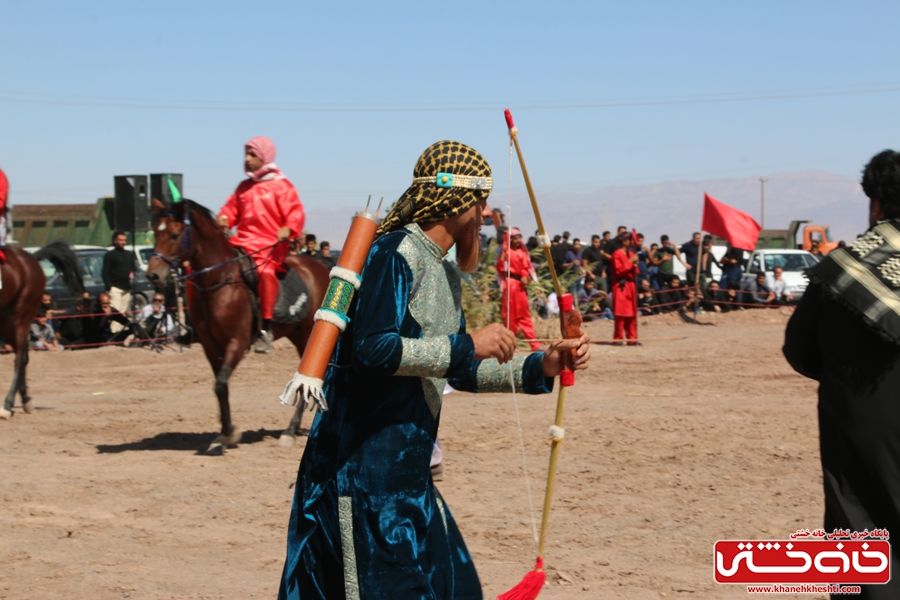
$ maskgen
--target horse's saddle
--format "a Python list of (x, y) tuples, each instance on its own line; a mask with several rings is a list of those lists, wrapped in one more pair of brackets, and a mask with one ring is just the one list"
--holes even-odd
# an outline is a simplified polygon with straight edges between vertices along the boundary
[[(288, 265), (284, 264), (278, 275), (279, 285), (279, 293), (273, 311), (273, 322), (283, 324), (294, 324), (304, 319), (308, 314), (310, 307), (308, 288), (298, 273)], [(254, 300), (258, 301), (258, 284), (259, 280), (256, 265), (251, 256), (247, 255), (242, 249), (238, 249), (242, 256), (239, 262), (242, 275), (249, 288), (254, 295)]]

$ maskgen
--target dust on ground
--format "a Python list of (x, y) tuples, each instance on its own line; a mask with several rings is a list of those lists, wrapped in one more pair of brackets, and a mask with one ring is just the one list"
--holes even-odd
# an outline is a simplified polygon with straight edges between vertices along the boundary
[[(37, 410), (0, 423), (0, 532), (0, 598), (175, 598), (194, 599), (271, 598), (277, 594), (294, 483), (305, 437), (291, 448), (280, 448), (276, 440), (291, 414), (276, 398), (298, 363), (295, 351), (282, 340), (272, 355), (247, 355), (231, 380), (233, 419), (244, 432), (242, 444), (219, 457), (199, 454), (218, 433), (218, 414), (210, 370), (198, 345), (183, 352), (114, 348), (56, 354), (32, 352), (28, 378)], [(674, 314), (640, 319), (640, 337), (650, 340), (638, 347), (593, 346), (592, 366), (566, 394), (565, 439), (561, 450), (545, 555), (548, 577), (540, 598), (747, 598), (746, 588), (713, 583), (713, 543), (719, 539), (783, 538), (796, 529), (821, 527), (823, 508), (816, 414), (816, 383), (793, 373), (780, 352), (789, 309), (701, 315), (695, 325)], [(438, 485), (467, 540), (488, 599), (516, 584), (534, 564), (531, 509), (539, 522), (549, 455), (547, 431), (553, 421), (557, 394), (517, 397), (531, 491), (529, 504), (513, 396), (454, 393), (445, 397), (440, 434), (445, 457), (445, 480)], [(588, 324), (593, 339), (611, 338), (611, 322)], [(12, 356), (2, 356), (0, 370), (8, 386), (12, 372)]]

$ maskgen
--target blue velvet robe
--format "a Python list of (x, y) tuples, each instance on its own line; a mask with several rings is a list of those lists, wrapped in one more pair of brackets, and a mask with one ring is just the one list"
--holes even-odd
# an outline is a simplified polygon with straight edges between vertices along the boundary
[[(483, 594), (473, 562), (452, 516), (430, 478), (430, 457), (437, 432), (444, 385), (447, 381), (459, 391), (510, 392), (510, 367), (491, 360), (475, 361), (472, 338), (466, 334), (461, 305), (461, 284), (455, 268), (442, 260), (442, 250), (414, 224), (376, 239), (363, 273), (363, 282), (350, 314), (351, 322), (341, 337), (324, 384), (329, 411), (316, 415), (299, 469), (288, 534), (287, 552), (279, 599), (481, 599)], [(532, 354), (512, 361), (516, 390), (532, 394), (552, 392), (553, 379), (542, 376), (541, 354)]]

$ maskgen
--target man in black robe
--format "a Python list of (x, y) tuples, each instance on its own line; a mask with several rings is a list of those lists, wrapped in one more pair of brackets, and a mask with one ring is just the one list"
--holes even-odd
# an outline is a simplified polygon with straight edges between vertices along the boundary
[[(810, 284), (787, 327), (783, 351), (789, 363), (798, 373), (820, 381), (818, 410), (825, 503), (824, 530), (831, 533), (835, 528), (857, 531), (885, 529), (897, 536), (900, 532), (900, 342), (900, 152), (885, 151), (875, 156), (863, 171), (862, 188), (870, 200), (870, 229), (849, 248), (837, 248), (808, 272)], [(887, 585), (862, 586), (862, 598), (900, 598), (900, 578), (895, 575)], [(892, 568), (900, 564), (900, 544), (892, 544)]]

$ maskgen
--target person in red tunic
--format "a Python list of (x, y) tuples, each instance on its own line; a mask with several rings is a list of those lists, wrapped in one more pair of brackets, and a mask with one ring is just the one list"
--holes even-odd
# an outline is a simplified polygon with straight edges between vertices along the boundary
[[(531, 316), (530, 304), (525, 285), (537, 277), (528, 251), (523, 244), (521, 232), (514, 227), (510, 232), (509, 253), (504, 243), (496, 265), (498, 271), (505, 280), (501, 302), (501, 314), (506, 327), (515, 334), (521, 329), (526, 339), (534, 340), (536, 336)], [(531, 350), (537, 350), (542, 345), (536, 341), (530, 341)]]
[(7, 202), (9, 184), (6, 176), (2, 169), (0, 169), (0, 245), (5, 245), (9, 236), (11, 235), (11, 230), (9, 226), (9, 212)]
[[(614, 340), (636, 340), (637, 336), (636, 313), (636, 297), (635, 276), (637, 269), (636, 264), (638, 260), (637, 254), (631, 252), (632, 240), (631, 233), (623, 232), (618, 238), (622, 247), (613, 252), (611, 265), (612, 269), (613, 287), (612, 291), (614, 322)], [(628, 345), (633, 345), (637, 342), (630, 341)]]
[[(276, 151), (274, 143), (268, 137), (258, 136), (245, 143), (245, 169), (248, 179), (241, 182), (219, 213), (218, 222), (224, 228), (236, 228), (236, 233), (229, 240), (232, 245), (251, 253), (257, 268), (259, 280), (258, 288), (262, 326), (262, 330), (254, 348), (258, 352), (270, 352), (273, 337), (269, 331), (279, 288), (277, 274), (291, 246), (287, 241), (300, 235), (303, 229), (305, 216), (297, 191), (281, 172), (274, 162)], [(284, 242), (270, 249), (264, 249), (277, 242)]]

